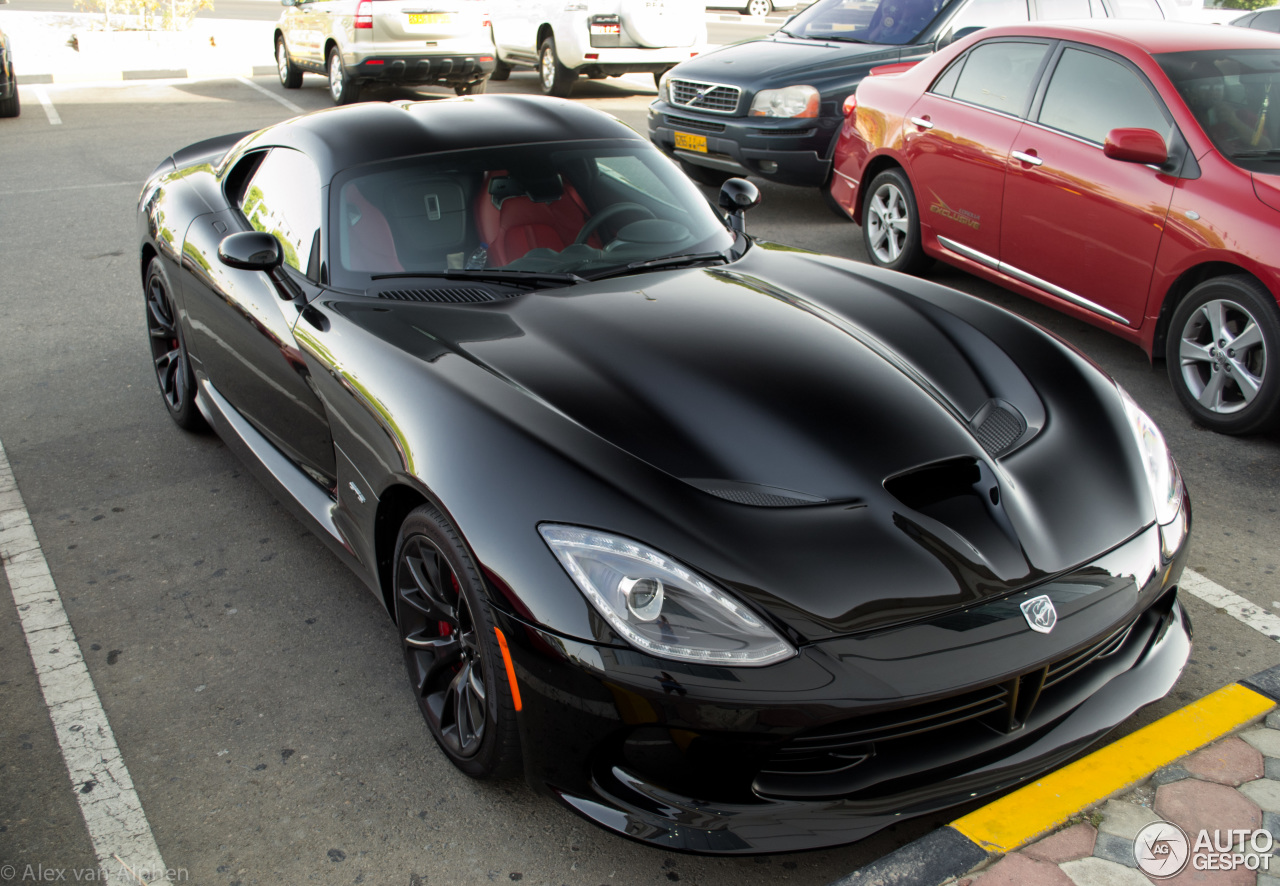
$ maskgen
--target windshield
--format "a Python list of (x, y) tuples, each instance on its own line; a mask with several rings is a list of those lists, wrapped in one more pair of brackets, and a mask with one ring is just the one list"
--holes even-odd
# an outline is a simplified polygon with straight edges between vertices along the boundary
[(719, 256), (734, 245), (734, 237), (700, 192), (675, 165), (645, 141), (609, 140), (511, 146), (418, 156), (346, 170), (334, 179), (330, 192), (329, 277), (337, 287), (364, 290), (377, 277), (411, 275), (488, 276), (495, 279), (571, 282), (670, 256)]
[(1222, 154), (1243, 167), (1274, 171), (1280, 150), (1280, 49), (1232, 49), (1160, 54), (1156, 59), (1179, 92), (1205, 132)]
[(890, 45), (911, 44), (934, 20), (943, 8), (954, 4), (949, 0), (821, 0), (793, 18), (781, 32), (792, 36), (812, 39)]

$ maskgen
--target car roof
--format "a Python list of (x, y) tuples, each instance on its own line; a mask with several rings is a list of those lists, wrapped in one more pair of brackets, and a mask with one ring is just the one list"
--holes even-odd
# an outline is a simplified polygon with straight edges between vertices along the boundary
[(383, 103), (373, 102), (334, 108), (297, 117), (259, 132), (246, 147), (279, 146), (295, 148), (311, 156), (324, 173), (330, 174), (351, 166), (428, 153), (512, 145), (584, 139), (643, 139), (633, 130), (608, 114), (564, 100), (537, 96), (507, 95), (484, 95), (431, 101)]
[(1092, 19), (1069, 22), (1037, 23), (992, 27), (983, 30), (974, 35), (979, 40), (1000, 36), (1038, 36), (1079, 41), (1094, 44), (1123, 52), (1126, 47), (1150, 54), (1203, 50), (1267, 48), (1280, 50), (1280, 34), (1194, 22), (1108, 19)]

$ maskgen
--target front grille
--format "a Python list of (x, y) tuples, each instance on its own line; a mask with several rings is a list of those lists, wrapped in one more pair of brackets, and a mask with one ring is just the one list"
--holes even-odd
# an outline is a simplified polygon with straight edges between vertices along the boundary
[(1007, 680), (951, 697), (840, 722), (798, 736), (779, 749), (760, 770), (762, 775), (811, 776), (828, 775), (853, 767), (875, 755), (878, 747), (892, 741), (972, 724), (1008, 734), (1020, 729), (1045, 691), (1081, 671), (1089, 665), (1116, 652), (1123, 644), (1133, 627), (1132, 621), (1100, 639), (1049, 664)]
[(741, 91), (738, 87), (686, 80), (672, 79), (667, 83), (672, 104), (717, 113), (734, 113), (737, 109)]
[(378, 293), (378, 297), (393, 300), (458, 304), (465, 303), (477, 303), (493, 301), (499, 297), (491, 291), (478, 288), (444, 288), (442, 289), (423, 289), (387, 290)]
[(683, 130), (694, 130), (715, 133), (722, 133), (726, 128), (724, 124), (708, 121), (704, 121), (675, 115), (667, 114), (663, 116), (667, 124)]

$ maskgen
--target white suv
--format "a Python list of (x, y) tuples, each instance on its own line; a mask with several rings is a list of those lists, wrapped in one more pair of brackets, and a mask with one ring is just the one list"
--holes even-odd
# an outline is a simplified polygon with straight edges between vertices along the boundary
[(304, 71), (327, 75), (333, 101), (339, 105), (358, 101), (361, 87), (369, 83), (391, 83), (411, 86), (442, 85), (453, 88), (459, 95), (483, 93), (495, 62), (488, 31), (487, 5), (477, 0), (280, 0), (285, 9), (275, 28), (274, 45), (280, 80), (285, 88), (299, 88)]
[(497, 61), (492, 79), (505, 80), (514, 66), (534, 67), (539, 71), (543, 93), (565, 97), (581, 73), (595, 79), (635, 72), (653, 72), (656, 82), (665, 70), (704, 51), (707, 39), (705, 5), (691, 0), (490, 0), (493, 42)]

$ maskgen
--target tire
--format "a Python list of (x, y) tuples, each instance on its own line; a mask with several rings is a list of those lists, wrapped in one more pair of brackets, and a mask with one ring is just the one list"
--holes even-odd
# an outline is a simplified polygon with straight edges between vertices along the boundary
[(1274, 296), (1252, 276), (1235, 275), (1212, 278), (1194, 287), (1177, 306), (1171, 320), (1165, 347), (1166, 367), (1176, 396), (1199, 424), (1224, 434), (1243, 435), (1280, 427), (1280, 330), (1280, 310)]
[(327, 59), (326, 69), (328, 76), (330, 94), (335, 105), (344, 105), (358, 102), (360, 89), (358, 83), (349, 76), (342, 61), (340, 52), (336, 46), (330, 49)]
[(433, 736), (452, 764), (473, 778), (506, 778), (522, 771), (514, 702), (479, 574), (457, 529), (432, 505), (422, 505), (410, 513), (401, 526), (394, 555), (395, 612), (411, 688)]
[(863, 214), (863, 238), (869, 260), (877, 266), (910, 274), (918, 274), (926, 267), (927, 259), (921, 245), (918, 210), (912, 187), (904, 172), (900, 168), (885, 169), (873, 179), (866, 192)]
[(472, 83), (458, 85), (454, 87), (455, 93), (460, 96), (484, 94), (487, 90), (488, 82), (490, 78), (486, 78)]
[(735, 177), (734, 173), (702, 166), (682, 160), (677, 161), (682, 170), (690, 178), (697, 183), (714, 188), (719, 188), (729, 179)]
[(489, 78), (490, 80), (501, 82), (508, 80), (513, 69), (498, 58), (495, 52), (495, 67)]
[(189, 431), (202, 430), (206, 424), (195, 403), (196, 386), (185, 342), (173, 300), (173, 290), (160, 258), (153, 258), (147, 268), (144, 285), (147, 317), (147, 326), (153, 364), (162, 397), (170, 416), (179, 427)]
[(279, 36), (276, 43), (276, 56), (278, 73), (282, 86), (287, 89), (297, 89), (302, 85), (303, 71), (293, 63), (289, 55), (283, 36)]
[(568, 96), (578, 76), (576, 72), (564, 66), (559, 60), (555, 47), (554, 37), (548, 36), (541, 44), (539, 52), (539, 70), (541, 90), (544, 94), (562, 98)]
[(749, 0), (745, 10), (748, 15), (761, 18), (765, 17), (773, 11), (773, 6), (770, 0)]
[(11, 84), (12, 90), (11, 95), (7, 98), (0, 101), (0, 118), (11, 118), (20, 116), (20, 99), (15, 76), (13, 83)]

